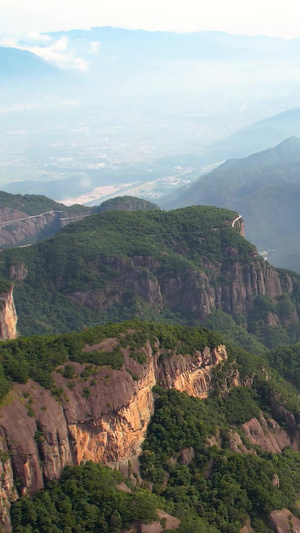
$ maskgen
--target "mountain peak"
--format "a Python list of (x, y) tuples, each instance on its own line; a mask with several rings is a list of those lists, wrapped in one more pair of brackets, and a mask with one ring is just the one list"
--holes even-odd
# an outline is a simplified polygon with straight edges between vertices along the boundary
[(300, 140), (300, 138), (299, 138), (295, 136), (291, 136), (279, 144), (273, 149), (281, 159), (288, 160), (292, 160), (296, 159), (299, 160)]

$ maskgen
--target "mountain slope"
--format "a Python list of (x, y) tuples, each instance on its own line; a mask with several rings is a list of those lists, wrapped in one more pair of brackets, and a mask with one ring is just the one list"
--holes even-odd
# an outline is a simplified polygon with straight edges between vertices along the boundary
[[(180, 533), (238, 533), (249, 520), (256, 533), (276, 532), (279, 523), (299, 527), (297, 501), (300, 488), (300, 443), (299, 426), (300, 408), (298, 391), (273, 369), (275, 358), (258, 357), (232, 347), (227, 349), (219, 335), (203, 329), (135, 322), (111, 324), (61, 336), (40, 336), (12, 341), (0, 346), (1, 381), (2, 387), (0, 456), (1, 522), (4, 533), (10, 532), (10, 504), (14, 531), (22, 533), (47, 529), (53, 531), (79, 529), (83, 532), (98, 532), (100, 527), (109, 533), (121, 532), (121, 526), (131, 526), (135, 533), (176, 529)], [(158, 506), (177, 518), (168, 528), (165, 520), (158, 521), (156, 513)], [(105, 464), (123, 472), (130, 480), (94, 465), (90, 461)], [(284, 353), (285, 363), (289, 366), (297, 352), (292, 346)], [(141, 526), (156, 519), (155, 526)], [(3, 395), (4, 379), (9, 386)], [(54, 482), (63, 473), (59, 483)]]
[(138, 210), (159, 209), (159, 207), (152, 203), (142, 199), (128, 196), (115, 198), (104, 202), (98, 206), (92, 207), (76, 204), (68, 206), (41, 195), (27, 194), (23, 195), (19, 194), (11, 194), (0, 190), (0, 247), (5, 248), (16, 246), (22, 246), (31, 244), (52, 236), (65, 226), (70, 223), (89, 215), (99, 212), (112, 210), (116, 209), (121, 210)]
[[(113, 56), (140, 58), (146, 57), (155, 58), (169, 58), (192, 59), (198, 58), (205, 59), (254, 59), (258, 61), (271, 57), (289, 57), (298, 55), (300, 47), (299, 39), (288, 40), (263, 36), (232, 35), (225, 32), (211, 31), (202, 31), (186, 33), (181, 33), (162, 31), (134, 30), (107, 26), (105, 27), (94, 27), (88, 30), (76, 29), (67, 31), (47, 32), (51, 39), (67, 36), (72, 43), (84, 42), (88, 43), (100, 41), (105, 54)], [(262, 54), (258, 57), (257, 51)]]
[(101, 203), (99, 207), (95, 207), (93, 211), (99, 213), (112, 210), (124, 210), (128, 211), (141, 210), (145, 211), (150, 210), (160, 209), (159, 206), (149, 201), (139, 198), (131, 196), (119, 196), (107, 200)]
[[(88, 217), (67, 226), (55, 237), (30, 247), (8, 250), (1, 253), (0, 274), (15, 282), (15, 300), (19, 321), (19, 329), (22, 334), (62, 332), (111, 320), (116, 321), (138, 317), (145, 319), (183, 323), (201, 323), (216, 309), (230, 314), (271, 346), (275, 344), (288, 338), (298, 340), (298, 278), (296, 274), (279, 272), (269, 266), (257, 253), (254, 246), (243, 237), (243, 222), (236, 212), (209, 207), (198, 206), (169, 212), (155, 211), (113, 211)], [(293, 326), (293, 333), (286, 333)]]
[[(195, 167), (210, 163), (236, 158), (243, 158), (260, 151), (265, 150), (282, 142), (286, 139), (293, 136), (300, 137), (300, 108), (294, 108), (259, 121), (245, 128), (239, 130), (235, 133), (211, 145), (204, 155), (198, 156), (195, 154), (188, 154), (182, 157), (181, 163)], [(178, 161), (175, 157), (174, 164)]]
[(36, 55), (28, 51), (15, 48), (0, 47), (0, 79), (6, 80), (9, 78), (23, 78), (47, 75), (55, 73), (57, 69)]
[(298, 228), (300, 220), (298, 207), (300, 198), (300, 139), (293, 137), (275, 147), (240, 160), (230, 160), (225, 163), (210, 173), (192, 183), (165, 201), (165, 205), (170, 208), (188, 205), (203, 204), (222, 206), (238, 210), (243, 216), (247, 229), (247, 237), (258, 246), (260, 250), (273, 250), (269, 254), (270, 261), (275, 265), (300, 271), (300, 254), (297, 250)]

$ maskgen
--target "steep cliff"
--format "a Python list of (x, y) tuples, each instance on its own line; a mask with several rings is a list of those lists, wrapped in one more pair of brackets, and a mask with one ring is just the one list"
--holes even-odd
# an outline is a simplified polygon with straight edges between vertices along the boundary
[(7, 282), (2, 282), (2, 284), (5, 283), (5, 288), (1, 289), (1, 281), (0, 282), (0, 340), (4, 341), (5, 340), (15, 339), (17, 336), (17, 332), (16, 328), (17, 322), (17, 316), (13, 296), (13, 286), (6, 287), (6, 283)]
[[(1, 407), (0, 412), (0, 461), (1, 525), (5, 532), (10, 531), (9, 510), (13, 503), (12, 517), (26, 528), (32, 519), (32, 529), (40, 530), (32, 512), (29, 519), (27, 510), (42, 501), (47, 510), (50, 490), (36, 496), (36, 504), (21, 496), (32, 496), (49, 481), (70, 475), (65, 467), (93, 461), (121, 471), (138, 487), (147, 485), (156, 494), (160, 494), (170, 503), (176, 517), (184, 524), (187, 516), (193, 521), (182, 532), (197, 531), (198, 520), (208, 520), (213, 532), (239, 533), (250, 518), (253, 531), (262, 532), (272, 511), (289, 509), (297, 517), (297, 502), (300, 484), (298, 472), (300, 465), (300, 403), (298, 391), (273, 372), (266, 359), (233, 347), (227, 350), (218, 334), (199, 327), (192, 328), (134, 321), (118, 324), (110, 324), (59, 336), (35, 336), (0, 344)], [(62, 509), (57, 510), (49, 519), (55, 524)], [(182, 516), (183, 502), (186, 514)]]
[(12, 209), (5, 208), (0, 210), (0, 246), (3, 248), (18, 246), (25, 246), (55, 235), (58, 231), (69, 223), (87, 216), (86, 214), (80, 214), (75, 216), (69, 215), (64, 211), (51, 211), (35, 215), (31, 215)]
[[(53, 375), (55, 382), (61, 393), (59, 402), (51, 393), (31, 379), (25, 384), (16, 384), (4, 400), (5, 404), (0, 410), (0, 456), (3, 475), (0, 479), (2, 500), (0, 523), (4, 531), (10, 531), (9, 514), (9, 503), (22, 494), (32, 494), (44, 486), (44, 481), (58, 478), (65, 466), (78, 464), (82, 461), (90, 460), (116, 466), (128, 474), (130, 462), (140, 451), (154, 407), (153, 385), (159, 384), (167, 388), (173, 388), (201, 398), (207, 397), (213, 369), (227, 358), (226, 349), (222, 345), (212, 348), (199, 349), (194, 356), (173, 355), (170, 351), (161, 348), (157, 342), (154, 354), (149, 341), (142, 350), (145, 361), (143, 365), (131, 357), (128, 349), (123, 349), (124, 365), (120, 370), (114, 370), (108, 367), (94, 368), (92, 378), (87, 381), (83, 377), (86, 366), (79, 363), (72, 363), (74, 379), (71, 383), (58, 369)], [(104, 348), (98, 344), (88, 348), (92, 351)], [(108, 339), (108, 343), (115, 343), (115, 339)]]

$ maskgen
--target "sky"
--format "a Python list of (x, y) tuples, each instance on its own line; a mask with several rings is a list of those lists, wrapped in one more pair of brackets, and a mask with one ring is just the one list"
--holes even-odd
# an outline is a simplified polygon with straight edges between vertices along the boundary
[(40, 0), (0, 0), (0, 37), (27, 35), (27, 33), (42, 32), (80, 28), (87, 29), (94, 26), (111, 26), (135, 29), (158, 30), (185, 32), (206, 30), (223, 31), (234, 34), (244, 34), (253, 35), (257, 34), (280, 37), (290, 39), (300, 36), (300, 4), (299, 0), (160, 0), (50, 0), (46, 3)]

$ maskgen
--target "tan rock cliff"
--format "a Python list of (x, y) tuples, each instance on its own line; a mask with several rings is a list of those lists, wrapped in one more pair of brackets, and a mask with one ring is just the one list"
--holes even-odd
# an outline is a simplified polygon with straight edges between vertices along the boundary
[(17, 332), (16, 328), (17, 322), (17, 316), (13, 298), (13, 286), (11, 290), (6, 293), (0, 294), (0, 340), (6, 340), (15, 339), (17, 336)]
[[(126, 464), (139, 453), (154, 407), (153, 385), (159, 384), (167, 388), (173, 388), (201, 398), (207, 397), (212, 369), (227, 358), (226, 350), (224, 346), (213, 349), (206, 348), (195, 356), (167, 356), (162, 363), (159, 361), (160, 349), (153, 355), (149, 342), (144, 349), (148, 361), (142, 366), (124, 350), (124, 367), (120, 370), (113, 370), (108, 367), (99, 368), (93, 379), (93, 385), (79, 377), (75, 380), (75, 385), (72, 390), (67, 387), (68, 381), (59, 373), (54, 373), (56, 384), (64, 390), (61, 400), (57, 401), (49, 392), (30, 379), (25, 385), (16, 384), (5, 400), (5, 405), (0, 410), (0, 471), (5, 472), (0, 487), (2, 498), (2, 507), (0, 511), (0, 523), (4, 532), (10, 531), (9, 514), (9, 502), (15, 500), (17, 496), (14, 483), (18, 479), (18, 494), (32, 494), (43, 486), (46, 479), (56, 479), (60, 474), (64, 466), (90, 460), (125, 469)], [(72, 363), (78, 377), (84, 368), (84, 364)], [(88, 387), (91, 396), (84, 395), (82, 391)]]

